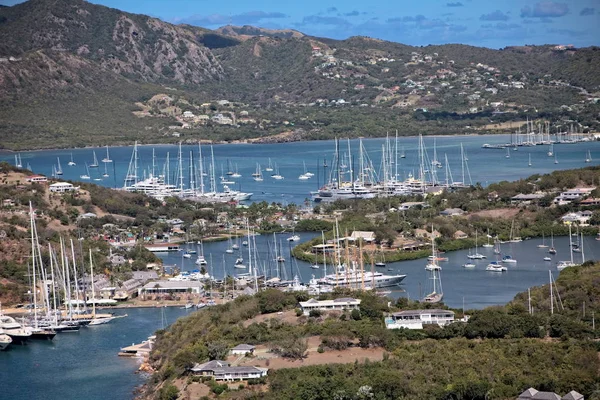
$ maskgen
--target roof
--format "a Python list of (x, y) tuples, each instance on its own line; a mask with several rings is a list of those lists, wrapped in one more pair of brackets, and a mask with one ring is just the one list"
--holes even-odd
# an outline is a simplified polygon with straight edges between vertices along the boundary
[(219, 360), (213, 360), (205, 363), (201, 364), (196, 363), (190, 370), (195, 371), (199, 371), (212, 370), (229, 366), (229, 363), (227, 361)]
[(204, 286), (203, 282), (191, 281), (157, 281), (155, 282), (150, 282), (143, 286), (144, 289), (154, 289), (158, 284), (158, 288), (163, 289), (194, 288), (203, 288)]
[(255, 348), (255, 346), (247, 344), (240, 344), (231, 349), (234, 350), (254, 350)]
[(585, 397), (581, 394), (573, 390), (562, 397), (562, 400), (583, 400), (584, 398)]
[(50, 187), (72, 187), (74, 186), (70, 183), (66, 182), (56, 182), (58, 183), (51, 184)]
[(450, 310), (438, 309), (425, 309), (423, 310), (407, 310), (394, 313), (391, 315), (398, 316), (409, 316), (413, 315), (413, 316), (425, 314), (431, 314), (446, 313), (454, 315), (454, 312)]
[(226, 367), (214, 369), (215, 376), (216, 375), (227, 374), (238, 373), (236, 374), (245, 373), (255, 373), (264, 371), (264, 369), (262, 369), (252, 366), (240, 366), (236, 367)]
[(518, 399), (529, 399), (533, 397), (538, 391), (535, 389), (531, 387), (530, 388), (526, 390), (522, 393), (519, 395)]
[(346, 298), (340, 298), (332, 300), (325, 300), (319, 301), (313, 298), (309, 300), (304, 302), (299, 302), (300, 306), (303, 307), (312, 305), (329, 306), (344, 304), (348, 305), (353, 304), (359, 305), (362, 301), (360, 299)]
[(375, 236), (375, 233), (371, 231), (353, 231), (349, 239), (353, 239), (355, 240), (361, 238), (365, 240), (373, 240)]
[(512, 197), (511, 199), (514, 200), (535, 200), (543, 198), (546, 195), (542, 194), (519, 194), (517, 195)]

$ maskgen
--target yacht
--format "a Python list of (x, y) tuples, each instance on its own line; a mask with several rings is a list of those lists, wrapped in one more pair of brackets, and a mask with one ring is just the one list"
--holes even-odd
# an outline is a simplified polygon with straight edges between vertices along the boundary
[(349, 268), (344, 265), (339, 265), (337, 274), (329, 274), (320, 279), (317, 279), (317, 283), (327, 286), (336, 287), (360, 288), (364, 284), (377, 288), (395, 286), (401, 283), (407, 275), (387, 275), (380, 272), (374, 272), (366, 271), (362, 272), (354, 266)]
[(293, 236), (287, 238), (287, 241), (291, 242), (295, 241), (299, 241), (300, 239), (301, 238), (297, 235), (293, 235)]
[(11, 337), (13, 343), (23, 343), (31, 337), (32, 333), (26, 329), (12, 317), (5, 315), (0, 315), (0, 332), (5, 334)]
[(517, 263), (517, 260), (512, 258), (510, 255), (505, 255), (504, 257), (503, 255), (502, 262), (505, 263)]
[(496, 261), (491, 261), (486, 268), (486, 271), (497, 272), (506, 272), (507, 270), (507, 268), (506, 267), (501, 265), (500, 263)]

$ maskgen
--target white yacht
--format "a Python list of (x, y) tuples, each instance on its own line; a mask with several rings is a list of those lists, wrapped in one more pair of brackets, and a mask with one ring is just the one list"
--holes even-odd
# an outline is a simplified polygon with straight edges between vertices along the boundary
[(322, 278), (317, 280), (318, 283), (323, 285), (356, 288), (361, 288), (363, 283), (368, 286), (377, 288), (395, 286), (401, 283), (407, 275), (386, 275), (380, 272), (374, 272), (366, 271), (362, 272), (355, 267), (348, 268), (343, 265), (339, 265), (337, 274), (329, 274)]
[(0, 334), (0, 351), (4, 350), (12, 343), (12, 339), (9, 335), (5, 334)]
[(3, 333), (11, 337), (12, 341), (15, 343), (22, 343), (28, 340), (31, 336), (31, 332), (22, 327), (22, 325), (13, 318), (9, 316), (5, 315), (0, 315), (0, 333)]

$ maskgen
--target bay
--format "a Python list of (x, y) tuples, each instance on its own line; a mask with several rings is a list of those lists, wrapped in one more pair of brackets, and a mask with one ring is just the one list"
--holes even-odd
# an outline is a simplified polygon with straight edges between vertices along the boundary
[(190, 312), (176, 307), (167, 308), (135, 308), (114, 310), (115, 315), (127, 314), (127, 317), (115, 319), (108, 324), (82, 328), (79, 332), (61, 333), (56, 336), (53, 341), (30, 341), (25, 345), (19, 346), (11, 345), (8, 351), (0, 352), (0, 380), (3, 384), (1, 398), (15, 400), (57, 400), (61, 399), (114, 400), (132, 399), (135, 387), (144, 383), (144, 375), (134, 373), (140, 365), (137, 359), (117, 357), (120, 348), (145, 340), (158, 329), (162, 328), (162, 310), (168, 325), (180, 317)]
[[(251, 201), (260, 201), (303, 204), (311, 192), (319, 188), (323, 183), (324, 169), (322, 165), (326, 159), (330, 172), (335, 148), (334, 140), (268, 144), (222, 144), (213, 146), (215, 158), (215, 170), (217, 178), (230, 169), (236, 169), (243, 177), (234, 180), (233, 189), (254, 193)], [(465, 171), (465, 182), (479, 182), (484, 186), (503, 180), (511, 181), (535, 174), (543, 174), (558, 170), (577, 168), (597, 164), (600, 159), (600, 142), (583, 142), (572, 144), (555, 144), (554, 149), (557, 159), (547, 156), (549, 146), (519, 147), (518, 151), (510, 150), (511, 158), (506, 158), (506, 150), (482, 149), (483, 144), (506, 143), (510, 141), (510, 135), (466, 135), (462, 136), (440, 136), (435, 139), (438, 158), (443, 164), (446, 155), (454, 181), (462, 181), (462, 171), (460, 159), (460, 145), (463, 144), (468, 160), (468, 167)], [(33, 172), (51, 176), (53, 168), (60, 161), (64, 174), (61, 179), (80, 181), (80, 176), (86, 172), (85, 163), (92, 164), (94, 150), (99, 161), (106, 157), (106, 148), (51, 150), (20, 152), (23, 167), (30, 165)], [(105, 165), (100, 161), (99, 167), (90, 169), (91, 182), (111, 188), (119, 188), (123, 186), (132, 154), (132, 145), (109, 148), (111, 163), (107, 163), (108, 178), (102, 178)], [(163, 173), (168, 152), (170, 161), (168, 169), (171, 183), (176, 183), (178, 145), (145, 145), (139, 147), (139, 171), (145, 171), (146, 177), (151, 171), (154, 150), (155, 173)], [(407, 158), (398, 158), (398, 176), (401, 180), (418, 173), (418, 137), (400, 137), (398, 141), (399, 153), (405, 152)], [(375, 170), (379, 171), (381, 165), (382, 147), (386, 138), (363, 139), (363, 144)], [(269, 164), (269, 160), (286, 179), (280, 180), (271, 179), (269, 172), (264, 172), (264, 182), (255, 182), (250, 175), (255, 172), (257, 162), (263, 169)], [(198, 145), (183, 145), (182, 149), (183, 159), (182, 165), (185, 177), (184, 185), (188, 186), (189, 154), (194, 153), (194, 160), (198, 160)], [(15, 153), (0, 150), (0, 160), (15, 164)], [(210, 146), (203, 144), (202, 149), (206, 173), (210, 162)], [(356, 168), (359, 140), (354, 139), (349, 141)], [(308, 180), (299, 180), (298, 176), (304, 172), (304, 165), (316, 175)], [(424, 139), (430, 159), (433, 154), (433, 138), (428, 136)], [(348, 142), (340, 141), (340, 154), (348, 153)], [(590, 149), (593, 162), (585, 163), (586, 153)], [(445, 181), (444, 168), (438, 170), (438, 179)], [(67, 166), (72, 154), (76, 166)], [(209, 180), (205, 177), (205, 184), (208, 189)], [(532, 166), (528, 166), (530, 154)]]

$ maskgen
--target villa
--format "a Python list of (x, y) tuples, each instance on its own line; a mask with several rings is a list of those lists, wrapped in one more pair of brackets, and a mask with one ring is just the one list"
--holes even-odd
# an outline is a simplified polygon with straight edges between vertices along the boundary
[(246, 366), (232, 367), (228, 362), (220, 360), (214, 360), (201, 364), (196, 363), (190, 370), (195, 375), (214, 377), (213, 378), (218, 381), (229, 381), (255, 379), (263, 377), (267, 375), (268, 369), (250, 366)]
[(304, 315), (309, 315), (311, 310), (328, 311), (340, 311), (358, 309), (361, 302), (361, 299), (345, 298), (340, 298), (332, 300), (325, 300), (319, 301), (313, 298), (307, 301), (299, 303)]
[(455, 321), (453, 311), (438, 309), (428, 309), (424, 310), (408, 310), (394, 313), (385, 319), (386, 329), (397, 329), (401, 328), (412, 329), (423, 329), (424, 326), (430, 324), (434, 324), (442, 327), (452, 323)]

